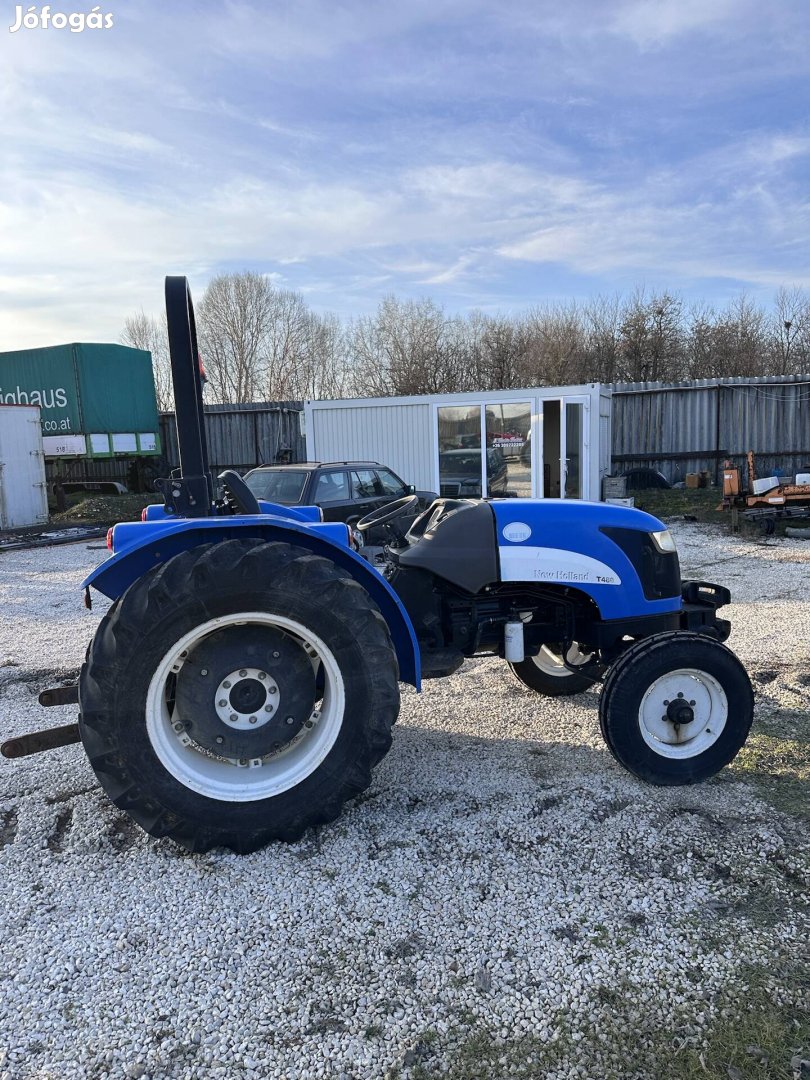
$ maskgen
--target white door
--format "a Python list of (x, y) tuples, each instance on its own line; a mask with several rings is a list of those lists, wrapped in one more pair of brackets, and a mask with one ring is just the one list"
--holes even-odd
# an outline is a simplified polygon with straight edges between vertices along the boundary
[(562, 484), (562, 497), (590, 500), (590, 470), (589, 466), (590, 454), (589, 421), (590, 399), (585, 396), (564, 398), (561, 416), (560, 444)]
[(538, 399), (537, 420), (534, 430), (538, 433), (532, 440), (535, 444), (536, 472), (536, 489), (540, 497), (589, 499), (590, 495), (589, 458), (589, 418), (590, 400), (588, 396)]
[(8, 529), (46, 523), (48, 519), (47, 492), (39, 408), (35, 406), (10, 406), (0, 406), (0, 528)]

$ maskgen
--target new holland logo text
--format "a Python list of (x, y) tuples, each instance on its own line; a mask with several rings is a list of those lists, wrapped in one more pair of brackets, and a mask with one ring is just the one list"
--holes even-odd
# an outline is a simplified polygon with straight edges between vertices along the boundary
[(81, 33), (86, 29), (95, 30), (113, 28), (113, 14), (102, 12), (100, 6), (93, 7), (89, 13), (79, 12), (70, 13), (54, 12), (49, 4), (39, 8), (34, 5), (25, 9), (21, 4), (15, 7), (15, 20), (9, 29), (9, 33), (15, 33), (22, 29), (68, 29), (73, 33)]

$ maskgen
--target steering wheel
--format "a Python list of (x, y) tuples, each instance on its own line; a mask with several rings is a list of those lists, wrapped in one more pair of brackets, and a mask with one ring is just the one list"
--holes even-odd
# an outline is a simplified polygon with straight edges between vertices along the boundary
[(396, 519), (403, 516), (417, 508), (419, 503), (418, 497), (413, 494), (396, 500), (377, 509), (372, 511), (356, 522), (356, 527), (359, 531), (364, 532), (376, 526), (389, 525)]
[(218, 475), (218, 480), (223, 484), (226, 494), (239, 511), (247, 515), (257, 515), (262, 513), (257, 499), (241, 477), (234, 470), (226, 470)]

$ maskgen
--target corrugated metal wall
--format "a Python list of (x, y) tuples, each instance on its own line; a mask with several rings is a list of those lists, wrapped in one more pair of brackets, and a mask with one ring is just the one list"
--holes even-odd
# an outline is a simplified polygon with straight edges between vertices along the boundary
[(381, 448), (385, 448), (385, 463), (406, 481), (423, 490), (433, 490), (433, 440), (430, 404), (416, 403), (376, 407), (317, 407), (310, 412), (313, 431), (307, 431), (311, 455), (317, 460), (380, 460)]
[[(240, 405), (217, 405), (205, 406), (205, 421), (210, 463), (213, 470), (232, 468), (240, 470), (274, 462), (279, 451), (285, 446), (291, 448), (293, 461), (305, 460), (306, 453), (305, 441), (301, 433), (302, 402), (247, 403)], [(173, 413), (163, 413), (161, 417), (161, 437), (163, 452), (172, 468), (180, 464)]]
[(640, 465), (657, 468), (673, 481), (682, 480), (687, 473), (708, 470), (716, 481), (725, 458), (745, 467), (747, 450), (755, 451), (757, 474), (764, 477), (778, 470), (788, 476), (810, 465), (810, 376), (794, 376), (747, 379), (704, 380), (671, 384), (657, 383), (613, 384), (612, 454), (615, 473)]
[[(260, 464), (272, 463), (281, 447), (288, 446), (292, 449), (292, 461), (301, 461), (306, 459), (306, 443), (301, 431), (302, 403), (297, 401), (284, 402), (250, 403), (239, 405), (205, 405), (205, 424), (212, 470), (219, 471), (226, 468), (245, 470)], [(125, 457), (107, 459), (51, 460), (47, 461), (48, 479), (53, 479), (57, 467), (66, 479), (82, 477), (98, 480), (113, 480), (126, 483), (130, 460)], [(174, 413), (161, 413), (160, 418), (160, 437), (163, 457), (172, 469), (179, 465)]]

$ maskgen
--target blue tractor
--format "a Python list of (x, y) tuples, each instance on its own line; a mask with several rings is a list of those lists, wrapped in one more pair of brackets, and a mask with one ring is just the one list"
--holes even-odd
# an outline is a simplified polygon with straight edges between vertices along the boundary
[(112, 554), (84, 582), (113, 600), (88, 649), (77, 687), (44, 692), (43, 704), (79, 701), (79, 724), (8, 741), (3, 750), (10, 757), (80, 738), (99, 781), (113, 802), (153, 836), (168, 836), (194, 852), (222, 846), (249, 853), (273, 839), (292, 840), (339, 815), (343, 804), (369, 786), (372, 770), (389, 749), (400, 702), (399, 683), (451, 675), (471, 655), (501, 655), (524, 684), (543, 695), (573, 694), (603, 680), (598, 707), (602, 735), (617, 761), (652, 785), (691, 784), (711, 776), (732, 760), (745, 741), (752, 720), (753, 694), (744, 666), (724, 644), (731, 628), (716, 612), (731, 599), (722, 586), (681, 579), (675, 545), (662, 522), (637, 510), (574, 501), (438, 499), (404, 531), (400, 522), (413, 514), (415, 495), (386, 506), (358, 522), (360, 532), (384, 525), (390, 538), (383, 568), (366, 561), (351, 529), (322, 521), (320, 510), (260, 503), (234, 471), (220, 474), (220, 497), (209, 473), (193, 307), (185, 277), (168, 277), (166, 299), (181, 470), (159, 484), (165, 505), (150, 508), (144, 521), (118, 524), (111, 533)]

